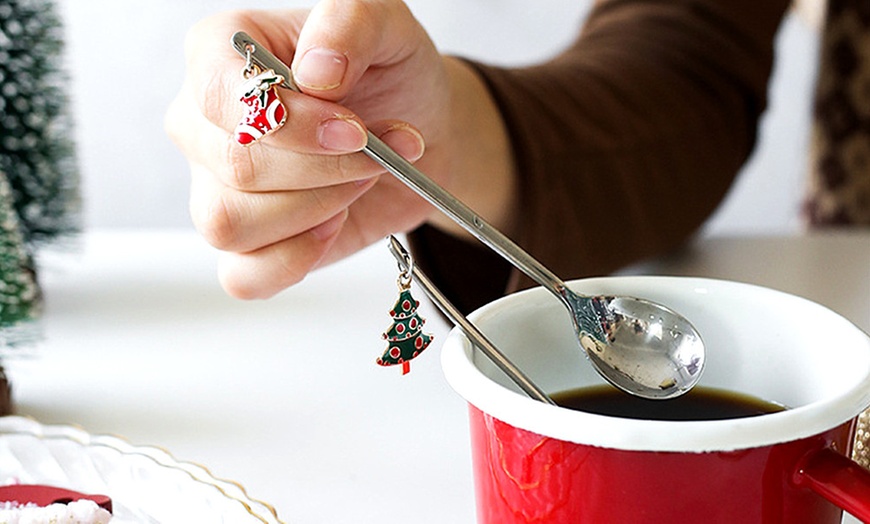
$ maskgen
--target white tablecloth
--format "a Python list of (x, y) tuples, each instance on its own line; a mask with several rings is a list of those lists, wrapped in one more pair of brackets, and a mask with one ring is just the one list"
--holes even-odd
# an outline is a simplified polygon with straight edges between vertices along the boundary
[[(439, 347), (449, 329), (418, 287), (414, 289), (435, 342), (412, 366), (410, 375), (374, 365), (385, 346), (380, 334), (392, 323), (388, 312), (396, 297), (396, 266), (384, 243), (309, 276), (304, 282), (268, 301), (244, 302), (227, 297), (216, 282), (216, 253), (190, 230), (176, 231), (94, 231), (84, 235), (80, 252), (44, 258), (41, 276), (48, 301), (44, 320), (45, 340), (26, 358), (6, 359), (20, 413), (47, 423), (77, 424), (94, 433), (116, 433), (137, 444), (163, 446), (179, 459), (205, 464), (216, 476), (239, 481), (253, 497), (273, 505), (287, 523), (472, 523), (474, 508), (465, 404), (445, 383), (439, 365)], [(630, 271), (711, 276), (764, 284), (808, 297), (831, 307), (870, 332), (870, 234), (785, 238), (707, 239), (672, 257), (635, 267)]]

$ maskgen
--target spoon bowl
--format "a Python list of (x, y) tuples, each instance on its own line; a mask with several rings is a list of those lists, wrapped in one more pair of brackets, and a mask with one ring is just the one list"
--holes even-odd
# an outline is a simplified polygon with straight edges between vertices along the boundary
[(686, 392), (699, 381), (705, 362), (705, 353), (702, 339), (693, 326), (683, 317), (666, 307), (650, 301), (631, 297), (615, 297), (607, 296), (585, 297), (567, 290), (573, 303), (591, 302), (605, 320), (602, 330), (606, 343), (593, 336), (576, 323), (575, 328), (580, 343), (594, 367), (608, 381), (623, 390), (639, 397), (666, 399), (678, 396)]

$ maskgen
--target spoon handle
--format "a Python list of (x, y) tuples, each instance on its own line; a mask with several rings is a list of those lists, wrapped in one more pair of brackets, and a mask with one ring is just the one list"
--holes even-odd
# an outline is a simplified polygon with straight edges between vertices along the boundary
[(555, 405), (554, 401), (518, 368), (444, 296), (438, 288), (429, 280), (427, 276), (413, 264), (410, 255), (404, 247), (394, 236), (389, 235), (389, 248), (402, 270), (409, 272), (412, 278), (419, 284), (438, 307), (455, 325), (459, 327), (472, 343), (494, 364), (531, 398), (550, 404)]
[(483, 219), (470, 208), (436, 183), (393, 150), (369, 131), (367, 145), (363, 152), (380, 164), (396, 177), (479, 240), (531, 278), (561, 298), (565, 284), (554, 274), (497, 229)]
[[(521, 271), (572, 307), (567, 296), (568, 290), (564, 282), (506, 236), (488, 223), (467, 206), (420, 171), (372, 133), (368, 132), (366, 145), (363, 152), (450, 218)], [(246, 33), (239, 31), (232, 36), (232, 44), (238, 53), (263, 69), (271, 69), (284, 78), (283, 86), (299, 93), (290, 68)]]

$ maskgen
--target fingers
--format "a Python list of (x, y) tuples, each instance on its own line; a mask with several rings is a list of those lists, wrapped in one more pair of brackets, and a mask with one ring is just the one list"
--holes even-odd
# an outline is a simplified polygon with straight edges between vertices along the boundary
[[(338, 155), (361, 150), (366, 142), (366, 126), (354, 113), (336, 103), (323, 101), (282, 88), (276, 88), (279, 97), (287, 110), (287, 121), (281, 130), (263, 139), (261, 143), (283, 149), (312, 154)], [(200, 73), (210, 75), (208, 79), (202, 80), (195, 67), (191, 68), (182, 90), (185, 107), (180, 105), (171, 109), (192, 116), (192, 111), (196, 111), (218, 128), (230, 134), (243, 119), (244, 109), (238, 90), (241, 83), (239, 71), (244, 64), (236, 54), (228, 60), (237, 67), (229, 72), (225, 66), (214, 70)]]
[[(335, 102), (344, 99), (370, 67), (382, 68), (404, 60), (420, 46), (413, 42), (430, 42), (403, 2), (395, 0), (326, 0), (316, 5), (309, 15), (297, 10), (270, 12), (268, 16), (252, 12), (237, 12), (209, 18), (196, 25), (189, 31), (185, 45), (188, 73), (185, 83), (201, 113), (218, 127), (230, 131), (237, 125), (242, 114), (239, 89), (244, 61), (230, 46), (230, 36), (242, 28), (286, 63), (291, 63), (301, 89), (313, 97), (302, 97), (285, 89), (279, 89), (280, 96), (288, 108), (296, 129), (304, 121), (303, 131), (319, 128), (332, 119), (359, 124), (354, 140), (334, 148), (314, 140), (316, 133), (275, 134), (265, 139), (277, 146), (321, 153), (358, 151), (364, 142), (364, 124), (353, 112)], [(306, 136), (309, 143), (297, 141)]]
[(413, 43), (428, 40), (404, 3), (396, 0), (366, 0), (358, 1), (336, 0), (323, 0), (314, 7), (300, 33), (294, 58), (291, 65), (297, 85), (306, 93), (320, 98), (335, 101), (345, 99), (369, 67), (386, 67), (405, 60), (416, 48)]
[[(304, 18), (296, 10), (285, 13), (270, 13), (270, 17), (253, 17), (242, 13), (220, 16), (201, 22), (190, 31), (187, 41), (188, 74), (181, 91), (167, 112), (165, 124), (167, 132), (192, 163), (204, 165), (227, 185), (248, 191), (271, 191), (281, 189), (299, 189), (368, 178), (381, 172), (380, 168), (360, 155), (346, 155), (362, 148), (366, 140), (366, 127), (356, 115), (340, 105), (280, 88), (279, 93), (290, 114), (284, 127), (251, 147), (240, 147), (229, 138), (245, 111), (235, 91), (241, 81), (242, 60), (229, 45), (229, 36), (241, 27), (263, 42), (272, 42), (265, 36), (268, 29), (277, 49), (294, 47), (286, 29), (270, 30), (265, 22), (288, 26), (299, 25)], [(422, 133), (397, 119), (373, 124), (372, 131), (379, 136), (389, 132), (398, 152), (411, 161), (419, 160), (424, 148)], [(307, 23), (306, 28), (313, 27), (309, 40), (322, 31)], [(273, 35), (277, 32), (288, 36), (283, 41)], [(367, 43), (373, 36), (359, 39)], [(354, 6), (365, 2), (348, 2)], [(226, 45), (215, 45), (225, 39)]]
[(303, 24), (306, 12), (298, 10), (269, 12), (268, 17), (255, 11), (240, 11), (220, 14), (200, 21), (189, 30), (185, 40), (186, 74), (184, 89), (190, 90), (190, 99), (207, 119), (224, 130), (232, 131), (242, 113), (239, 109), (240, 87), (245, 60), (231, 47), (230, 38), (237, 30), (244, 30), (286, 62), (291, 59), (295, 45), (293, 36)]
[(304, 277), (330, 249), (337, 239), (348, 214), (346, 209), (318, 226), (299, 235), (248, 253), (222, 253), (219, 263), (218, 273), (221, 284), (227, 293), (237, 298), (244, 299), (268, 298), (280, 291), (301, 281)]
[[(263, 16), (253, 12), (240, 12), (216, 16), (199, 23), (190, 30), (186, 39), (187, 73), (181, 94), (171, 109), (174, 125), (185, 115), (190, 119), (194, 110), (218, 128), (231, 133), (244, 117), (244, 106), (241, 102), (242, 71), (246, 62), (230, 46), (230, 37), (235, 31), (243, 29), (286, 62), (291, 60), (295, 42), (289, 28), (301, 25), (305, 13), (298, 11), (282, 11)], [(271, 135), (262, 141), (277, 147), (304, 153), (339, 154), (360, 150), (366, 143), (366, 127), (354, 113), (338, 104), (315, 99), (281, 88), (275, 88), (288, 112), (287, 131)], [(190, 138), (190, 134), (176, 131), (172, 134), (179, 142)], [(190, 150), (189, 145), (181, 143), (182, 150)]]
[(211, 244), (221, 250), (245, 252), (271, 244), (317, 226), (347, 207), (374, 184), (375, 178), (306, 190), (265, 192), (242, 192), (223, 185), (201, 166), (191, 165), (192, 178), (190, 206), (193, 223), (202, 236)]
[[(413, 193), (392, 177), (380, 177), (385, 171), (363, 153), (369, 130), (411, 162), (424, 156), (423, 129), (431, 142), (433, 152), (420, 162), (424, 166), (446, 167), (446, 110), (450, 89), (439, 53), (401, 0), (323, 0), (311, 11), (237, 12), (213, 17), (192, 28), (186, 41), (187, 76), (164, 121), (168, 133), (189, 160), (192, 174), (190, 208), (193, 222), (205, 239), (222, 251), (220, 277), (227, 292), (241, 298), (264, 298), (301, 280), (311, 269), (349, 255), (390, 232), (406, 230), (419, 224), (431, 210), (421, 205)], [(294, 69), (302, 94), (281, 88), (277, 92), (288, 112), (284, 127), (246, 148), (236, 143), (231, 135), (247, 111), (238, 91), (245, 62), (230, 45), (231, 34), (242, 29)]]
[[(247, 191), (226, 185), (205, 166), (191, 163), (191, 190), (190, 207), (193, 224), (206, 240), (218, 249), (242, 252), (253, 250), (299, 233), (315, 226), (349, 206), (375, 183), (376, 176), (328, 186), (317, 185), (297, 190)], [(397, 150), (417, 150), (419, 143), (416, 133), (398, 125), (382, 135)], [(367, 158), (357, 157), (360, 161), (371, 163)]]
[[(262, 143), (249, 147), (242, 147), (235, 143), (229, 133), (212, 124), (195, 110), (185, 118), (183, 136), (176, 139), (190, 161), (203, 166), (225, 185), (243, 191), (268, 191), (305, 189), (367, 179), (382, 173), (383, 169), (361, 153), (342, 155), (323, 155), (286, 150), (267, 143)], [(372, 131), (411, 163), (420, 159), (425, 151), (425, 143), (421, 133), (413, 127), (401, 121), (385, 121), (372, 124)], [(181, 125), (167, 122), (167, 128), (181, 129)], [(290, 132), (290, 129), (282, 129), (270, 137)], [(175, 116), (179, 112), (169, 111)]]
[(221, 255), (219, 269), (220, 280), (224, 288), (230, 295), (243, 299), (267, 298), (290, 286), (300, 282), (309, 271), (341, 259), (383, 238), (388, 233), (405, 229), (418, 223), (426, 206), (419, 197), (402, 198), (399, 194), (411, 192), (395, 179), (382, 177), (347, 209), (342, 211), (315, 227), (300, 234), (248, 252), (226, 252)]
[[(384, 172), (383, 168), (361, 153), (342, 155), (323, 155), (291, 152), (265, 144), (260, 147), (243, 148), (231, 143), (212, 141), (216, 150), (214, 155), (208, 156), (202, 160), (225, 185), (246, 191), (270, 191), (286, 189), (306, 189), (368, 179)], [(372, 127), (374, 133), (410, 162), (414, 162), (421, 158), (425, 151), (425, 143), (421, 133), (407, 123), (394, 121), (375, 123)]]

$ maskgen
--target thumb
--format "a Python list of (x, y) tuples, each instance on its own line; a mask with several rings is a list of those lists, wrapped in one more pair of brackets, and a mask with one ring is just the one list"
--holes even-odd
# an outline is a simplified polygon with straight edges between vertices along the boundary
[(376, 66), (383, 67), (398, 63), (412, 54), (419, 46), (429, 42), (428, 37), (405, 4), (399, 0), (323, 0), (313, 8), (300, 33), (293, 62), (291, 67), (297, 84), (303, 92), (321, 98), (336, 101), (345, 98), (356, 83), (369, 67)]

